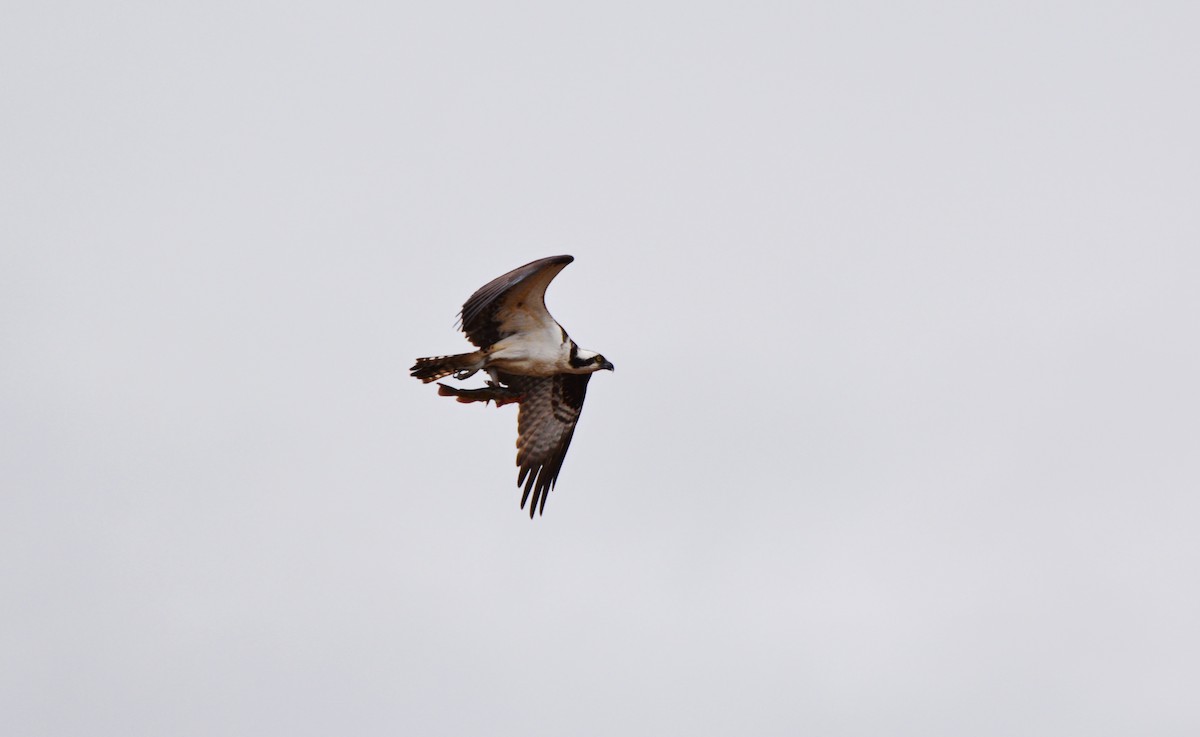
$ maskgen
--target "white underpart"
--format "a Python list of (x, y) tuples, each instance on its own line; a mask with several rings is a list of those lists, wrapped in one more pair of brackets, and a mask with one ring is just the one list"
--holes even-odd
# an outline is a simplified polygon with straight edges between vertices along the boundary
[(487, 366), (493, 366), (510, 373), (529, 376), (550, 376), (570, 371), (570, 341), (562, 339), (562, 331), (556, 322), (550, 321), (550, 325), (538, 325), (534, 329), (514, 334), (496, 343), (491, 349), (487, 361)]

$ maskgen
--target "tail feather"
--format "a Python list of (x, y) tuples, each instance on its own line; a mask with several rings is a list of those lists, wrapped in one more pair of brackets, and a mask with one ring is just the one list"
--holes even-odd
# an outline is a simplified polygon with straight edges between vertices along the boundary
[(422, 358), (418, 358), (410, 370), (412, 376), (428, 383), (463, 370), (471, 371), (480, 369), (480, 359), (479, 352), (472, 353)]

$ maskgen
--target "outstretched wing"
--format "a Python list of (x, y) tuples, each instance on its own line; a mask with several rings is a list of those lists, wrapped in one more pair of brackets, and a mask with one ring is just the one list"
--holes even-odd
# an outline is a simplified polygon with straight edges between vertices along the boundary
[(503, 374), (499, 378), (511, 388), (523, 393), (518, 416), (517, 464), (520, 470), (517, 485), (525, 485), (521, 502), (522, 509), (533, 493), (529, 511), (532, 519), (535, 509), (540, 514), (560, 471), (582, 409), (590, 374), (561, 374), (550, 377), (532, 377)]
[(485, 348), (511, 335), (521, 332), (544, 330), (556, 325), (544, 304), (544, 294), (551, 280), (568, 264), (574, 260), (572, 256), (562, 255), (534, 261), (496, 278), (475, 292), (463, 306), (461, 314), (462, 330), (476, 347)]

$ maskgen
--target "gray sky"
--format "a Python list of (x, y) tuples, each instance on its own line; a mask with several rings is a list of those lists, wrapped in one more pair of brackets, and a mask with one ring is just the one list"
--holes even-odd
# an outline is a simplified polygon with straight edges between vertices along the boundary
[[(1191, 3), (795, 4), (60, 3), (15, 3), (0, 26), (0, 653), (0, 733), (15, 735), (915, 735), (1192, 735), (1200, 731), (1200, 500), (1200, 288), (1200, 14)], [(514, 409), (458, 405), (406, 376), (413, 357), (465, 350), (453, 320), (465, 297), (488, 280), (531, 259), (565, 252), (578, 257), (549, 290), (550, 309), (584, 347), (602, 351), (618, 368), (594, 379), (578, 433), (544, 517), (532, 522), (517, 507)]]

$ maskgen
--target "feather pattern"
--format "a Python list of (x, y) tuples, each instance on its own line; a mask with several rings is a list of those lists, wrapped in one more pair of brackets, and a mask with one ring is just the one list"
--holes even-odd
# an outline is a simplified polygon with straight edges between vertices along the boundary
[(507, 386), (523, 394), (518, 416), (517, 464), (519, 468), (518, 486), (524, 485), (521, 508), (532, 498), (529, 509), (530, 517), (543, 511), (547, 496), (554, 487), (581, 413), (590, 374), (561, 374), (550, 377), (528, 377), (501, 373), (500, 378)]
[(460, 315), (462, 330), (473, 344), (480, 348), (486, 348), (518, 332), (543, 330), (556, 323), (545, 306), (544, 297), (548, 285), (563, 268), (574, 260), (573, 256), (563, 255), (537, 260), (509, 272), (493, 280), (476, 291), (464, 304)]

